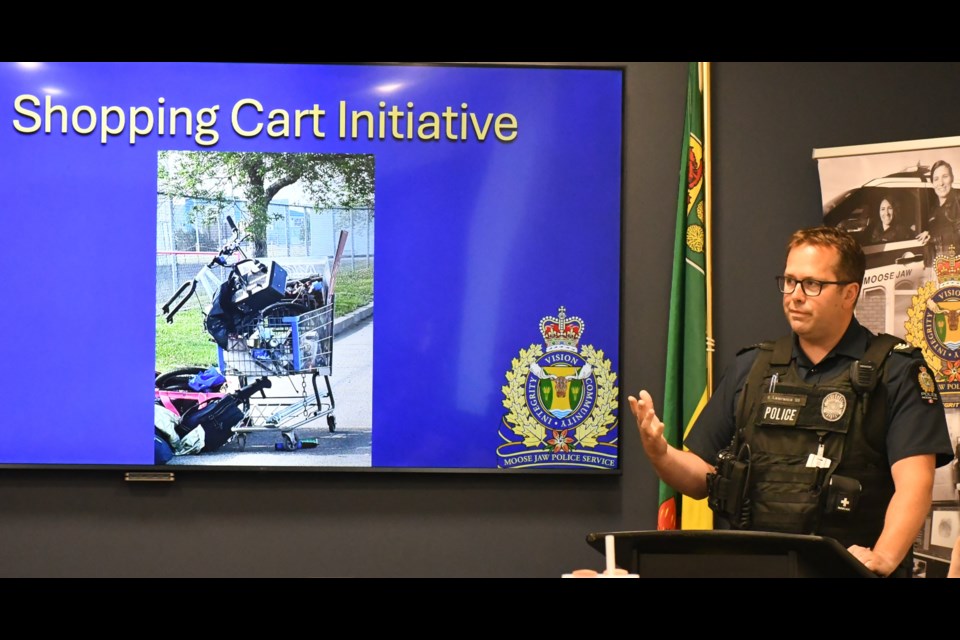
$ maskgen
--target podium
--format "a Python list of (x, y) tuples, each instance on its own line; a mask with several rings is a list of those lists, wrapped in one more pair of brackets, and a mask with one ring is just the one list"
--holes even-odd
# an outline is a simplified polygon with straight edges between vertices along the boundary
[(681, 530), (677, 531), (625, 531), (587, 534), (587, 543), (605, 555), (605, 536), (613, 534), (617, 565), (643, 578), (735, 577), (780, 578), (792, 577), (843, 578), (876, 577), (835, 539), (821, 536), (730, 530)]

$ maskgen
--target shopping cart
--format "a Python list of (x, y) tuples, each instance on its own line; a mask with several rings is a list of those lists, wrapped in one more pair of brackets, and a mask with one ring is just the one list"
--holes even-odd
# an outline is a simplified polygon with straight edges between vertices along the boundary
[[(296, 430), (325, 416), (330, 433), (336, 429), (335, 402), (330, 377), (332, 373), (334, 300), (330, 295), (329, 304), (302, 314), (300, 304), (278, 304), (262, 315), (253, 331), (246, 337), (230, 337), (227, 348), (218, 348), (219, 367), (225, 376), (237, 376), (240, 387), (244, 387), (253, 379), (264, 377), (285, 378), (272, 384), (269, 395), (263, 391), (247, 400), (244, 407), (246, 419), (234, 429), (240, 450), (246, 446), (246, 434), (261, 431), (279, 431), (282, 435), (284, 448), (291, 451), (298, 448)], [(322, 388), (318, 381), (323, 376)]]
[[(246, 238), (231, 217), (226, 217), (234, 235), (194, 278), (182, 284), (160, 310), (170, 324), (181, 308), (194, 296), (199, 297), (204, 314), (203, 326), (217, 344), (219, 371), (226, 377), (231, 388), (246, 389), (257, 379), (270, 377), (249, 396), (244, 395), (238, 402), (244, 418), (231, 429), (241, 450), (245, 448), (248, 433), (259, 431), (277, 431), (284, 437), (280, 447), (289, 450), (300, 448), (295, 430), (325, 417), (330, 433), (336, 429), (335, 402), (331, 384), (335, 279), (347, 238), (347, 231), (340, 232), (332, 269), (328, 269), (325, 256), (319, 270), (314, 259), (307, 264), (287, 264), (298, 268), (302, 276), (289, 280), (287, 269), (273, 260), (248, 259), (241, 247)], [(214, 269), (227, 271), (225, 278)], [(323, 376), (322, 389), (318, 379)]]

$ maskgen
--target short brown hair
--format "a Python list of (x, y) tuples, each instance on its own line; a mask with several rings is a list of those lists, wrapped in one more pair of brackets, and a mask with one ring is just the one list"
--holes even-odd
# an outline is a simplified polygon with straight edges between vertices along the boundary
[(842, 280), (846, 280), (862, 284), (866, 267), (866, 261), (864, 253), (860, 245), (852, 235), (838, 228), (826, 226), (822, 226), (798, 230), (791, 235), (786, 247), (786, 257), (795, 248), (802, 245), (809, 245), (823, 247), (833, 247), (838, 251), (839, 257), (837, 277)]
[(943, 166), (947, 168), (949, 172), (951, 177), (951, 181), (955, 180), (952, 166), (947, 161), (943, 160), (937, 160), (932, 166), (930, 172), (931, 182), (937, 169)]

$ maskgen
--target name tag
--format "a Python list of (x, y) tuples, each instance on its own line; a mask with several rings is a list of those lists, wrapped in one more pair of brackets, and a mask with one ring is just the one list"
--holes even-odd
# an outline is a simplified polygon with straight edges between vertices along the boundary
[(806, 395), (778, 392), (769, 392), (763, 394), (761, 398), (761, 406), (759, 424), (792, 426), (796, 424), (801, 410), (807, 403)]
[(801, 407), (806, 405), (807, 397), (803, 395), (771, 392), (763, 394), (761, 401), (765, 403), (770, 403), (778, 405)]
[(755, 425), (760, 426), (784, 427), (838, 433), (846, 433), (851, 423), (852, 410), (856, 397), (853, 392), (834, 386), (822, 386), (816, 385), (806, 388), (780, 382), (777, 390), (761, 394)]

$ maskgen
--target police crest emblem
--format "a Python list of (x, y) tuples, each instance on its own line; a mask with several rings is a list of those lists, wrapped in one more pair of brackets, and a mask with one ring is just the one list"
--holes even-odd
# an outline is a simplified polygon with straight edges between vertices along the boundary
[(845, 412), (847, 405), (847, 401), (843, 394), (836, 392), (831, 392), (823, 398), (821, 405), (821, 415), (827, 422), (835, 422), (842, 418)]
[(503, 442), (498, 448), (498, 467), (503, 468), (544, 467), (560, 468), (567, 467), (614, 469), (617, 465), (617, 399), (616, 374), (611, 371), (611, 361), (591, 345), (578, 346), (585, 329), (585, 322), (577, 316), (567, 317), (565, 307), (560, 307), (557, 316), (542, 317), (539, 325), (544, 345), (532, 344), (512, 360), (512, 369), (506, 373), (507, 384), (502, 387), (507, 414), (502, 417), (499, 433)]
[(938, 400), (937, 393), (937, 389), (933, 378), (928, 371), (926, 366), (922, 365), (918, 367), (918, 384), (920, 388), (920, 392), (921, 398), (929, 404), (933, 404)]
[[(931, 280), (921, 286), (913, 297), (911, 307), (907, 309), (907, 319), (905, 323), (906, 338), (911, 344), (919, 346), (933, 374), (945, 407), (960, 407), (960, 259), (952, 246), (947, 255), (937, 255), (934, 263), (935, 281)], [(935, 401), (936, 390), (925, 368), (917, 375), (923, 398), (929, 402)]]

